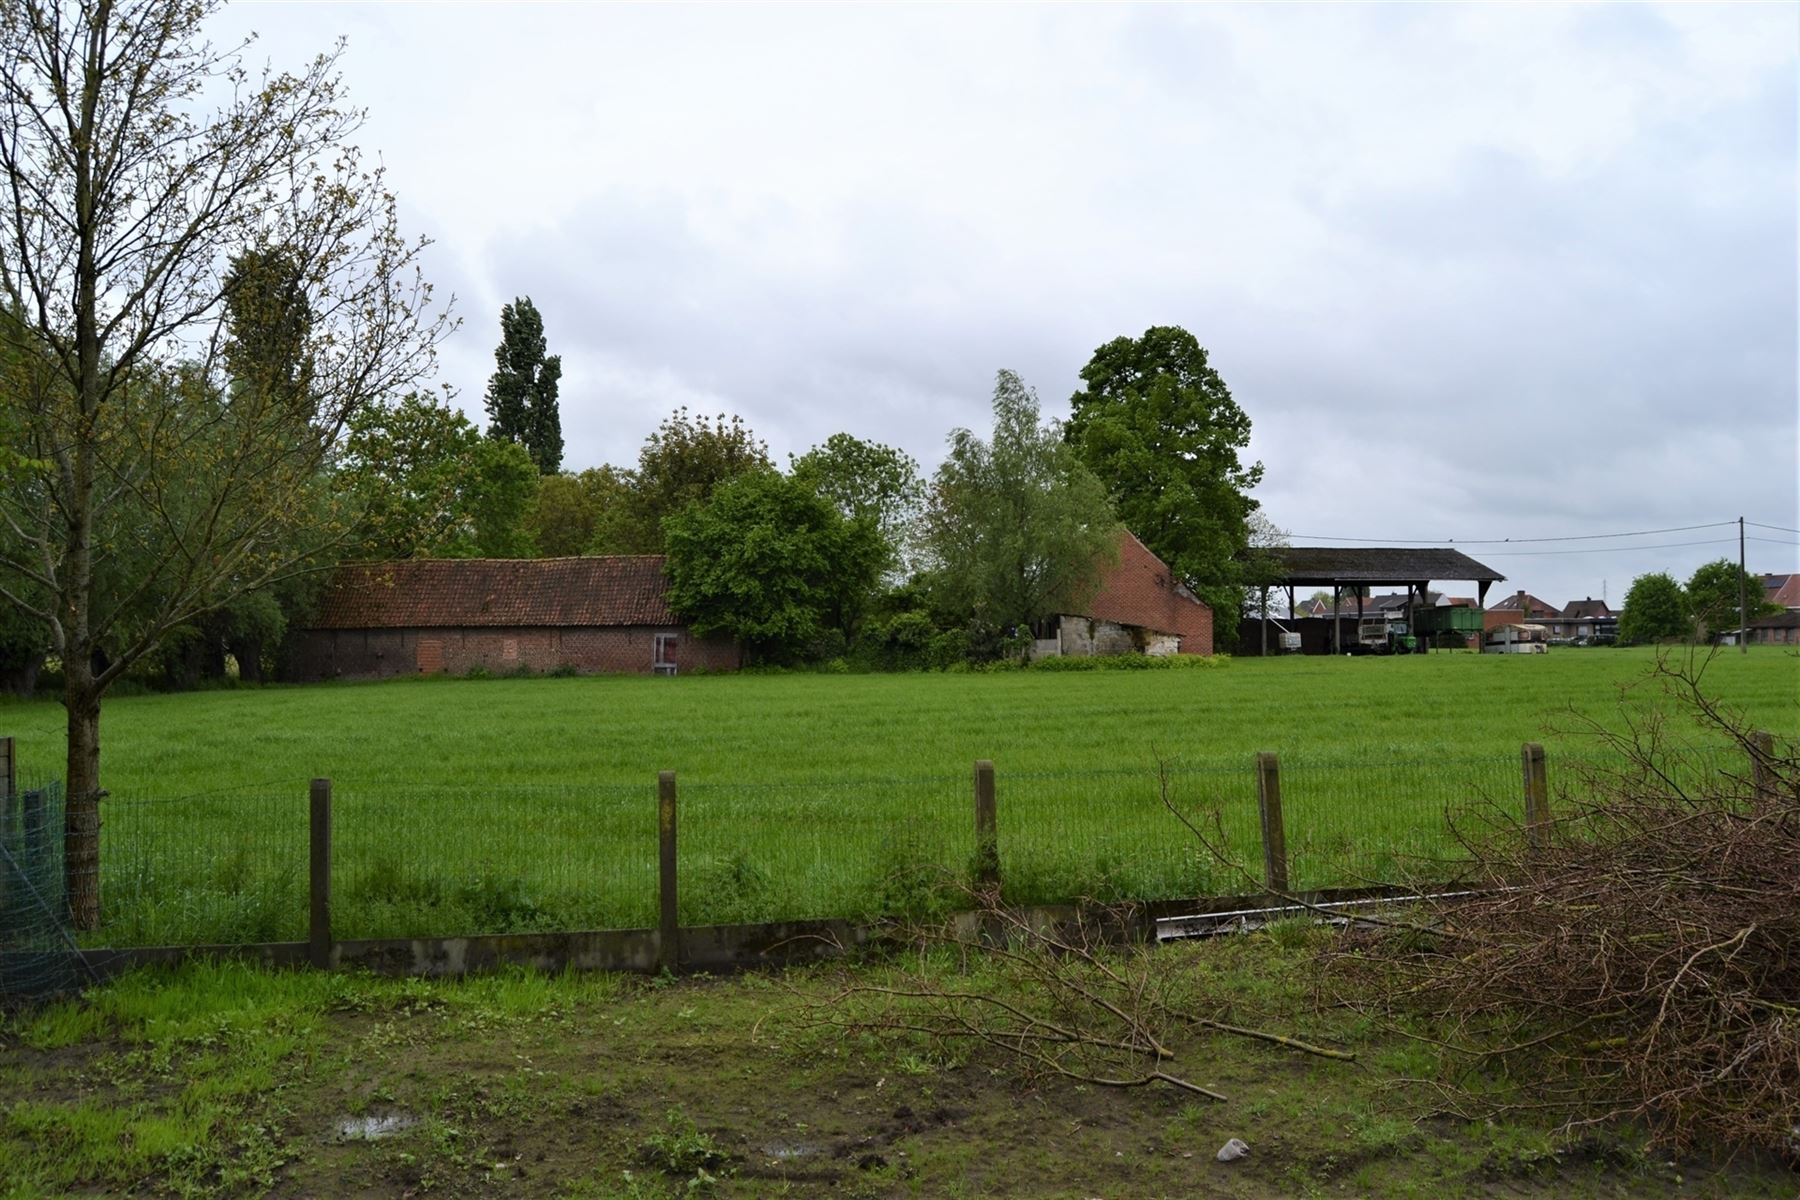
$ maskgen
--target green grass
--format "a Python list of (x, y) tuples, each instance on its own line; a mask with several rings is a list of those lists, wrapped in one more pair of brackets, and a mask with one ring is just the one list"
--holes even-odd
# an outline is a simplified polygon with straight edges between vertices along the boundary
[[(652, 924), (656, 771), (674, 768), (680, 777), (683, 919), (692, 922), (842, 915), (927, 907), (941, 899), (940, 875), (964, 872), (974, 852), (968, 783), (975, 758), (997, 763), (1002, 858), (1009, 894), (1022, 901), (1243, 891), (1248, 880), (1200, 851), (1159, 801), (1158, 763), (1180, 807), (1217, 828), (1238, 863), (1258, 861), (1253, 754), (1281, 754), (1293, 883), (1320, 887), (1434, 872), (1434, 859), (1452, 852), (1445, 812), (1515, 806), (1520, 742), (1548, 741), (1552, 772), (1585, 747), (1556, 734), (1573, 710), (1616, 724), (1620, 707), (1661, 704), (1648, 651), (1570, 650), (1543, 656), (1436, 655), (1387, 659), (1237, 659), (1210, 671), (489, 679), (251, 689), (115, 699), (104, 710), (106, 940), (118, 943), (299, 937), (304, 913), (307, 779), (333, 778), (339, 932), (346, 937)], [(1763, 648), (1720, 656), (1706, 667), (1706, 684), (1759, 727), (1800, 734), (1800, 656)], [(0, 732), (18, 735), (26, 777), (60, 774), (62, 711), (44, 702), (0, 704)]]

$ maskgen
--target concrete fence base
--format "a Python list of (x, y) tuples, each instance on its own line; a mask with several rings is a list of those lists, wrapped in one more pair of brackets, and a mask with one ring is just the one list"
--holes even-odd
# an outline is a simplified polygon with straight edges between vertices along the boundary
[[(329, 966), (388, 976), (455, 977), (513, 966), (547, 972), (596, 970), (653, 973), (667, 960), (657, 929), (341, 940), (330, 944)], [(684, 972), (723, 972), (827, 960), (892, 939), (892, 927), (838, 920), (814, 920), (755, 924), (682, 927), (674, 960)], [(1208, 913), (1230, 913), (1268, 900), (1252, 895), (1158, 901), (1116, 906), (1042, 905), (1013, 909), (1019, 920), (1035, 928), (1067, 930), (1082, 926), (1090, 936), (1119, 944), (1154, 941), (1159, 919)], [(242, 961), (276, 968), (307, 967), (315, 962), (310, 941), (245, 944), (86, 949), (80, 955), (96, 982), (141, 967), (207, 960)], [(1296, 898), (1307, 904), (1326, 904), (1400, 894), (1399, 888), (1358, 888), (1310, 892)], [(981, 913), (967, 912), (952, 918), (957, 933), (976, 941), (981, 935)]]

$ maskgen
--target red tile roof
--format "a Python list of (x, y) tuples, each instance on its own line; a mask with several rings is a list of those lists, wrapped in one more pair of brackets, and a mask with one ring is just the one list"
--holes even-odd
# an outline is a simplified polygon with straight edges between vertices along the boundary
[(596, 556), (527, 560), (475, 559), (416, 560), (341, 566), (324, 592), (318, 613), (308, 626), (318, 629), (371, 629), (457, 627), (550, 627), (674, 625), (679, 623), (667, 603), (663, 556)]

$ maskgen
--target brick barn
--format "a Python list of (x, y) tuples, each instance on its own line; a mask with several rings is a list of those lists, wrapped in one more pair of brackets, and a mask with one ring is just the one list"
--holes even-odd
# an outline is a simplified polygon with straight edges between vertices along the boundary
[(1033, 647), (1033, 657), (1106, 655), (1138, 652), (1154, 655), (1186, 654), (1205, 655), (1213, 654), (1213, 613), (1135, 535), (1120, 531), (1117, 562), (1105, 571), (1095, 594), (1080, 613), (1052, 617)]
[(741, 651), (735, 640), (694, 638), (668, 606), (662, 556), (592, 556), (533, 560), (421, 560), (341, 566), (327, 586), (315, 616), (294, 634), (288, 675), (296, 680), (371, 679), (417, 674), (573, 670), (580, 672), (671, 673), (702, 667), (715, 671), (740, 667)]

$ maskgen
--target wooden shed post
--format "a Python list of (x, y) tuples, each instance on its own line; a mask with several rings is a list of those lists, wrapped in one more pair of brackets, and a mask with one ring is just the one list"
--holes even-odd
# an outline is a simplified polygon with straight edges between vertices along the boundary
[(997, 846), (997, 816), (994, 765), (991, 760), (976, 760), (974, 767), (974, 812), (976, 847), (975, 884), (985, 890), (1000, 885), (1000, 868)]
[(1534, 850), (1541, 849), (1551, 820), (1548, 799), (1546, 759), (1543, 745), (1536, 743), (1524, 743), (1521, 754), (1526, 830), (1528, 845)]
[(676, 772), (663, 770), (658, 777), (659, 881), (658, 965), (662, 970), (675, 971), (680, 962), (677, 874), (677, 801)]
[(1256, 757), (1258, 800), (1261, 823), (1267, 888), (1272, 893), (1283, 896), (1288, 890), (1288, 875), (1278, 757), (1273, 752), (1259, 752)]
[(331, 890), (332, 841), (331, 801), (332, 785), (329, 778), (315, 778), (310, 784), (310, 871), (309, 957), (312, 967), (328, 970), (332, 965), (333, 945)]

